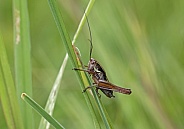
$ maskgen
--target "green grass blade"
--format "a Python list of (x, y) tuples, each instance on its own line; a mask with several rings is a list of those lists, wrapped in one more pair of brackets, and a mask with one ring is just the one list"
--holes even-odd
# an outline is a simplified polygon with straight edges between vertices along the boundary
[[(54, 109), (54, 106), (52, 106), (52, 109), (48, 108), (51, 107), (50, 105), (56, 104), (55, 103), (55, 99), (56, 101), (58, 91), (60, 86), (60, 82), (62, 78), (63, 73), (68, 59), (68, 54), (66, 54), (62, 64), (59, 72), (56, 79), (50, 94), (46, 105), (45, 109), (51, 116)], [(74, 44), (82, 28), (83, 25), (84, 27), (85, 20), (85, 16), (84, 14), (80, 22), (76, 32), (72, 41), (72, 44)], [(44, 121), (46, 120), (43, 118), (42, 117), (39, 127), (39, 129), (44, 129), (46, 126), (49, 127), (49, 123)], [(85, 11), (86, 14), (89, 14), (90, 11), (95, 1), (96, 0), (90, 0), (87, 7)], [(94, 121), (96, 121), (95, 123), (98, 123), (98, 124), (94, 124), (98, 127), (99, 127), (99, 124), (94, 115), (93, 117)], [(54, 95), (54, 99), (53, 97)]]
[[(73, 48), (72, 48), (70, 39), (67, 32), (63, 33), (63, 31), (66, 31), (64, 23), (62, 19), (58, 8), (56, 3), (54, 2), (56, 1), (48, 1), (52, 12), (58, 28), (62, 39), (64, 44), (65, 44), (67, 52), (68, 52), (69, 57), (73, 60), (72, 63), (73, 67), (77, 67), (77, 63), (75, 55), (73, 51)], [(87, 97), (85, 97), (85, 99), (87, 103), (88, 106), (93, 118), (96, 128), (99, 128), (100, 126), (99, 122), (97, 120), (96, 114), (92, 104), (90, 103), (92, 103), (89, 98), (89, 96)], [(84, 85), (83, 80), (82, 82), (81, 76), (79, 72), (77, 72), (77, 76), (78, 75), (81, 86), (83, 86), (81, 89), (84, 89)], [(77, 35), (80, 31), (79, 32), (80, 28), (79, 30), (78, 28), (77, 33), (74, 37), (74, 42), (75, 40), (77, 36)], [(84, 22), (83, 20), (79, 26), (81, 27)], [(92, 7), (93, 2), (90, 3), (92, 3), (91, 5)], [(61, 22), (59, 21), (62, 20)], [(83, 19), (84, 21), (84, 18)], [(63, 29), (65, 30), (62, 30)], [(69, 38), (66, 38), (67, 37)], [(69, 40), (66, 40), (67, 39)], [(69, 48), (71, 49), (68, 49)]]
[(23, 129), (23, 126), (20, 111), (20, 107), (19, 107), (17, 98), (16, 93), (15, 87), (12, 75), (10, 68), (10, 65), (9, 65), (7, 56), (5, 47), (0, 34), (0, 95), (1, 103), (3, 108), (4, 114), (7, 124), (7, 125), (9, 129), (15, 129), (15, 128), (19, 129)]
[(52, 125), (57, 129), (64, 129), (64, 127), (50, 115), (39, 105), (32, 99), (26, 94), (24, 93), (22, 93), (21, 98), (25, 101), (35, 110), (42, 116)]
[(86, 14), (88, 16), (90, 12), (92, 7), (93, 7), (95, 0), (90, 0), (88, 4), (84, 14), (81, 20), (76, 32), (72, 41), (72, 44), (74, 44), (77, 38), (80, 33), (81, 30), (85, 23), (86, 19)]
[(19, 102), (21, 109), (22, 116), (24, 121), (23, 121), (25, 128), (32, 128), (34, 127), (33, 116), (31, 108), (26, 105), (22, 100), (21, 102), (20, 96), (22, 92), (25, 92), (32, 96), (32, 78), (31, 59), (31, 50), (30, 39), (29, 20), (28, 12), (27, 1), (25, 0), (17, 0), (13, 1), (13, 7), (14, 23), (13, 21), (14, 27), (14, 42), (15, 62), (15, 81), (17, 92), (17, 94)]
[[(77, 66), (77, 60), (76, 62), (74, 51), (71, 50), (73, 49), (71, 44), (71, 40), (67, 32), (63, 21), (61, 15), (60, 11), (58, 7), (58, 2), (57, 4), (55, 0), (48, 0), (49, 5), (53, 16), (55, 21), (60, 34), (62, 40), (65, 46), (66, 50), (68, 54), (71, 59), (71, 62), (73, 66)], [(68, 45), (69, 44), (71, 45)]]
[[(47, 101), (47, 103), (45, 107), (45, 111), (52, 116), (53, 111), (55, 106), (55, 104), (57, 97), (60, 86), (61, 79), (63, 75), (65, 67), (67, 62), (68, 56), (65, 56), (65, 58), (59, 72), (55, 81), (52, 89), (50, 93), (49, 97)], [(45, 129), (46, 127), (49, 128), (50, 124), (49, 122), (45, 121), (45, 120), (42, 116), (42, 118), (39, 125), (39, 129)]]
[[(64, 23), (62, 19), (61, 13), (57, 5), (59, 5), (55, 2), (57, 1), (49, 0), (48, 0), (50, 8), (51, 8), (51, 11), (53, 15), (57, 26), (63, 42), (65, 46), (71, 60), (73, 67), (77, 67), (77, 62), (76, 57), (73, 50), (71, 43), (71, 41), (65, 27)], [(100, 113), (100, 114), (102, 117), (104, 123), (107, 129), (112, 128), (112, 126), (107, 118), (107, 117), (102, 107), (102, 105), (94, 89), (92, 89), (93, 95), (94, 93), (95, 100), (99, 109)], [(88, 78), (87, 76), (85, 80), (83, 80), (81, 74), (80, 76), (79, 72), (76, 72), (80, 81), (81, 85), (82, 83), (83, 85), (82, 89), (84, 86), (84, 84), (87, 80), (88, 84), (93, 84), (91, 83), (90, 83)], [(87, 100), (88, 102), (86, 103), (91, 103), (89, 99)], [(91, 106), (92, 108), (92, 105)]]

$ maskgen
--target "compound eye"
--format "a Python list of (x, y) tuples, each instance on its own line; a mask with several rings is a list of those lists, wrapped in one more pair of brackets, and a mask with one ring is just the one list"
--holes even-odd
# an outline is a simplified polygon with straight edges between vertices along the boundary
[(90, 60), (90, 64), (93, 65), (97, 64), (96, 63), (96, 62), (92, 57)]

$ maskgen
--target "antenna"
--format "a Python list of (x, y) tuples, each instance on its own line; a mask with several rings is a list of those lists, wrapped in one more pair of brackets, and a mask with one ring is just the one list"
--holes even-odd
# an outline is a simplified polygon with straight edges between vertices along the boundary
[(92, 35), (89, 23), (86, 13), (85, 14), (86, 18), (89, 31), (90, 35), (90, 39), (88, 39), (90, 43), (90, 60), (91, 58), (93, 46), (92, 41)]

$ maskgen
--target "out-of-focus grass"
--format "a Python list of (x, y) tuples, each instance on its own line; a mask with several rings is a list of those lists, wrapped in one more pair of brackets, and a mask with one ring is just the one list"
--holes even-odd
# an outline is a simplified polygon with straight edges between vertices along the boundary
[(32, 96), (32, 73), (31, 54), (31, 44), (30, 31), (30, 27), (29, 13), (27, 4), (28, 5), (26, 0), (24, 1), (18, 0), (14, 0), (13, 3), (12, 7), (13, 13), (13, 31), (14, 41), (13, 39), (14, 47), (14, 55), (15, 79), (16, 93), (21, 112), (21, 116), (23, 121), (20, 122), (23, 123), (25, 128), (33, 128), (34, 126), (34, 122), (33, 118), (32, 109), (27, 105), (20, 99), (20, 95), (24, 92)]
[[(115, 93), (116, 99), (111, 99), (107, 98), (102, 94), (101, 98), (105, 105), (115, 128), (134, 128), (138, 129), (146, 128), (151, 129), (160, 128), (166, 128), (170, 129), (179, 128), (184, 128), (183, 122), (184, 118), (184, 98), (183, 92), (184, 78), (184, 37), (183, 39), (184, 31), (184, 7), (184, 3), (182, 0), (172, 1), (117, 1), (113, 1), (113, 4), (104, 0), (96, 1), (89, 18), (90, 24), (92, 31), (94, 46), (93, 57), (99, 61), (106, 71), (109, 79), (112, 83), (119, 85), (123, 87), (131, 88), (133, 92), (130, 96)], [(65, 54), (64, 46), (60, 43), (61, 41), (56, 27), (48, 6), (47, 1), (39, 1), (35, 2), (31, 1), (29, 5), (32, 48), (33, 91), (33, 98), (39, 103), (44, 106), (49, 93)], [(78, 82), (70, 64), (68, 63), (62, 82), (53, 117), (62, 122), (66, 128), (94, 128), (93, 123), (79, 86)], [(63, 18), (69, 31), (69, 34), (72, 38), (88, 1), (81, 1), (69, 0), (67, 1), (60, 1), (61, 9), (65, 12)], [(12, 17), (11, 11), (6, 11), (11, 9), (11, 4), (7, 4), (4, 0), (0, 6), (0, 24), (2, 27), (2, 33), (9, 57), (10, 63), (13, 61), (12, 49), (12, 25), (10, 21)], [(81, 50), (83, 61), (87, 64), (89, 56), (88, 30), (86, 26), (76, 42), (77, 47)], [(35, 112), (35, 126), (38, 127), (40, 117)], [(0, 126), (6, 128), (5, 120), (1, 119)], [(0, 112), (0, 118), (4, 118), (3, 114)], [(14, 71), (12, 64), (12, 71)]]

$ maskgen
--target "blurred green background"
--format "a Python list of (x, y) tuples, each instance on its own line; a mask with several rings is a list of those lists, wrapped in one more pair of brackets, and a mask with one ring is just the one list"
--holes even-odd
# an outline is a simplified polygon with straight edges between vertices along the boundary
[[(115, 98), (109, 99), (100, 92), (102, 101), (108, 112), (115, 129), (120, 129), (124, 128), (129, 129), (180, 129), (184, 128), (184, 70), (184, 0), (164, 0), (160, 1), (150, 0), (118, 0), (114, 1), (100, 0), (95, 3), (88, 18), (92, 32), (94, 49), (92, 57), (99, 61), (106, 71), (108, 77), (111, 82), (120, 86), (132, 89), (133, 93), (129, 96), (115, 93)], [(31, 34), (32, 56), (33, 95), (34, 100), (44, 107), (53, 84), (66, 53), (48, 5), (47, 1), (42, 0), (36, 1), (28, 1)], [(78, 81), (69, 61), (65, 70), (64, 76), (61, 82), (61, 86), (57, 100), (53, 116), (65, 127), (69, 129), (73, 128), (78, 129), (94, 128), (93, 122), (80, 88)], [(6, 1), (0, 0), (0, 23), (1, 31), (5, 43), (12, 72), (14, 73), (13, 31), (12, 5), (12, 1)], [(88, 0), (60, 0), (60, 6), (67, 29), (71, 38), (72, 39), (81, 18), (87, 5)], [(89, 59), (89, 32), (86, 24), (76, 42), (76, 46), (80, 49), (83, 61), (87, 64)], [(2, 107), (0, 104), (0, 127), (3, 129), (7, 128), (3, 113)], [(35, 124), (35, 128), (38, 127), (41, 117), (34, 111)]]

